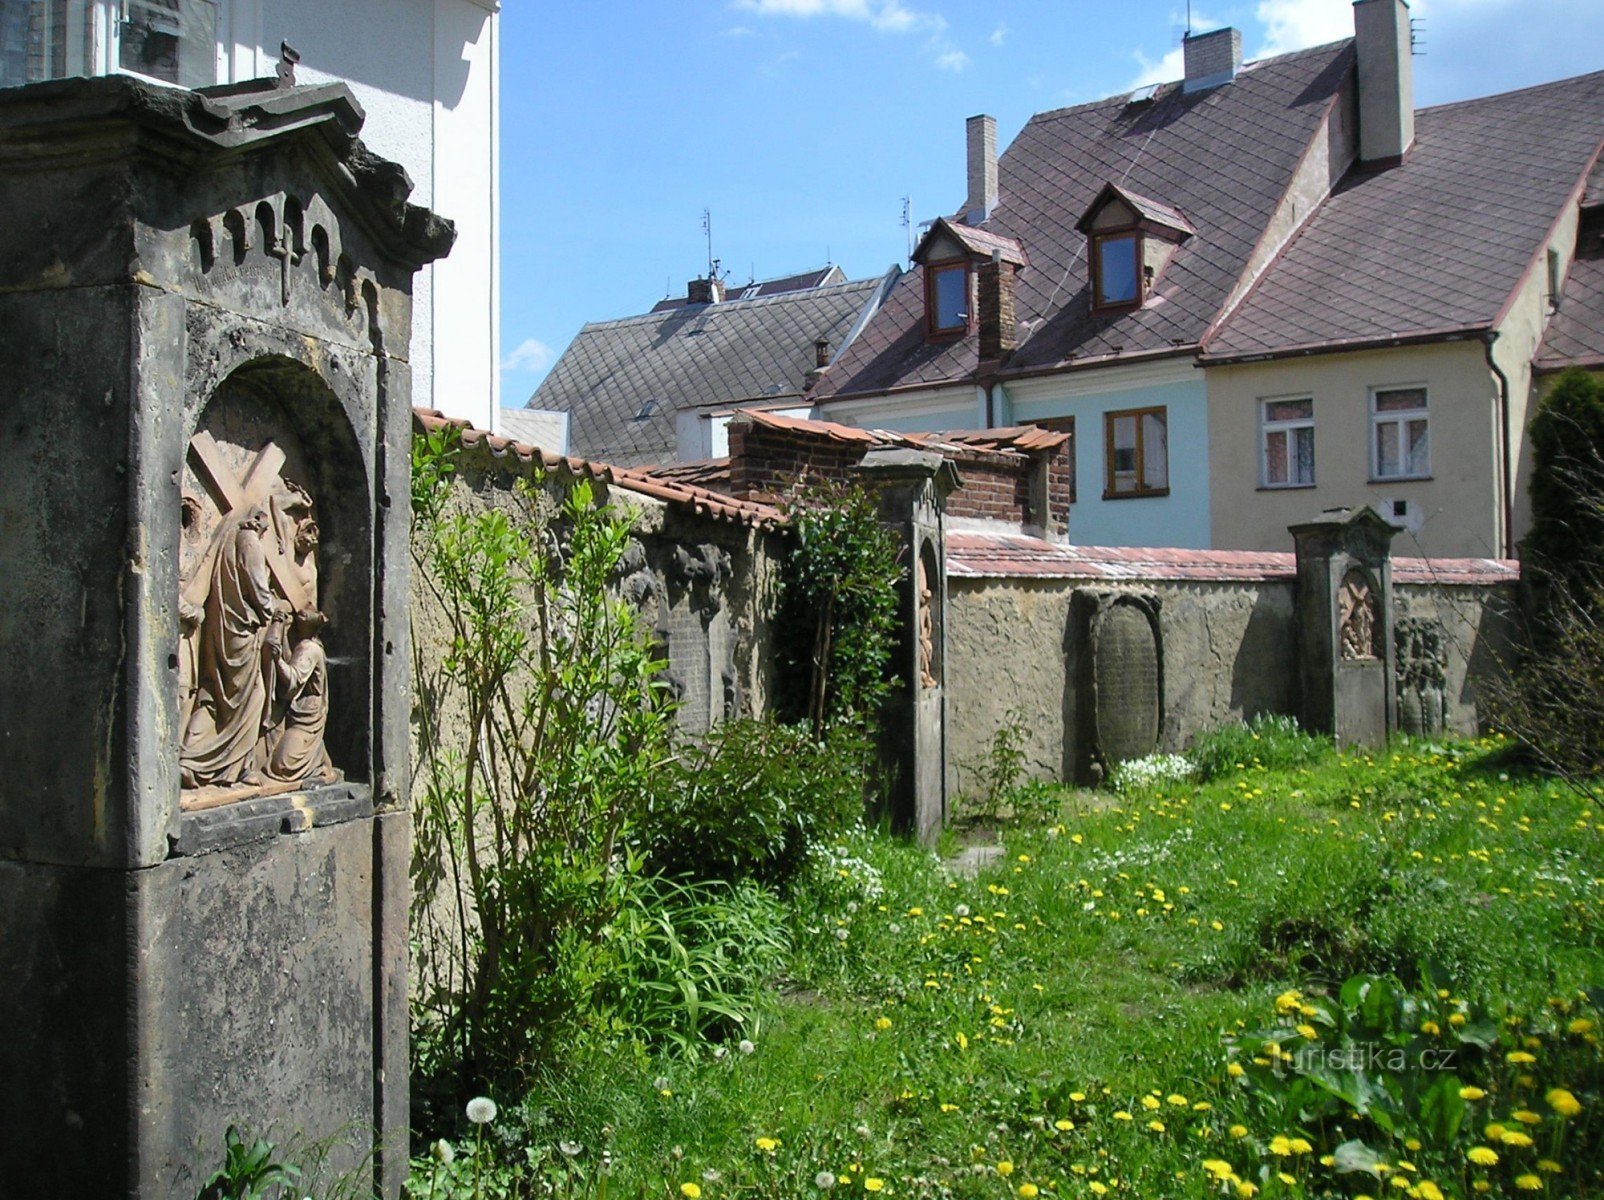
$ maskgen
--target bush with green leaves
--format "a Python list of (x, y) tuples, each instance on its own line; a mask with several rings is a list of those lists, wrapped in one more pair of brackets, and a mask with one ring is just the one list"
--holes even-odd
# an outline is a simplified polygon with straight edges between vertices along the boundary
[(672, 877), (733, 882), (752, 880), (783, 891), (802, 867), (809, 845), (831, 839), (863, 815), (864, 772), (870, 755), (866, 740), (849, 727), (833, 728), (818, 741), (806, 727), (751, 720), (726, 721), (662, 770), (642, 827), (642, 840), (649, 869)]
[(888, 671), (898, 632), (897, 589), (904, 572), (895, 533), (881, 521), (874, 497), (861, 486), (822, 482), (802, 489), (787, 504), (794, 539), (781, 579), (780, 626), (788, 631), (785, 667), (791, 681), (791, 708), (820, 738), (828, 726), (847, 724), (873, 730), (892, 684)]
[(1223, 726), (1201, 736), (1186, 755), (1195, 766), (1197, 779), (1205, 782), (1231, 772), (1257, 767), (1273, 770), (1294, 768), (1313, 764), (1335, 752), (1331, 740), (1303, 733), (1294, 717), (1277, 714), (1260, 714), (1248, 721)]
[(606, 931), (639, 882), (641, 862), (628, 837), (669, 754), (674, 719), (649, 629), (639, 612), (610, 588), (631, 536), (628, 518), (598, 504), (587, 481), (548, 492), (537, 479), (476, 507), (450, 500), (455, 448), (449, 437), (433, 435), (414, 444), (415, 560), (439, 626), (414, 630), (418, 767), (423, 796), (413, 809), (416, 1054), (425, 1076), (454, 1075), (457, 1097), (515, 1077), (587, 1014), (605, 977)]

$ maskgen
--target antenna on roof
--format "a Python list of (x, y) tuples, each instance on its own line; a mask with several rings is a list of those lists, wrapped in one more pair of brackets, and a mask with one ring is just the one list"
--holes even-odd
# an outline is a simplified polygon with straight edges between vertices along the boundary
[(711, 220), (710, 209), (704, 208), (701, 225), (706, 239), (708, 272), (707, 276), (710, 280), (717, 277), (718, 261), (713, 255), (713, 246), (711, 232)]
[(1186, 11), (1186, 21), (1185, 36), (1190, 37), (1192, 32), (1192, 15), (1191, 0), (1187, 0)]
[(1424, 18), (1411, 17), (1409, 23), (1411, 55), (1416, 56), (1426, 56), (1424, 35), (1426, 30)]
[(913, 227), (911, 195), (905, 195), (902, 199), (902, 205), (901, 224), (904, 229), (907, 250), (906, 257), (911, 261), (914, 246), (913, 239)]

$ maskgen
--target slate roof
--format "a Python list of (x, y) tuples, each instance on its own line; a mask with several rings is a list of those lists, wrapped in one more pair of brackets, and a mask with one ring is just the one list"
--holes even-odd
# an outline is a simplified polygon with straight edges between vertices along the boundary
[(1084, 233), (1089, 231), (1090, 219), (1103, 206), (1100, 202), (1105, 195), (1116, 197), (1122, 201), (1143, 221), (1189, 235), (1194, 234), (1196, 230), (1181, 212), (1172, 206), (1151, 198), (1142, 196), (1116, 184), (1109, 183), (1076, 225), (1076, 229)]
[[(945, 545), (949, 578), (1027, 578), (1159, 582), (1293, 582), (1297, 574), (1293, 553), (1065, 545), (1025, 535), (948, 530)], [(1516, 560), (1395, 557), (1392, 561), (1395, 584), (1484, 586), (1515, 583), (1521, 577)]]
[(702, 517), (753, 527), (773, 528), (785, 525), (785, 518), (775, 507), (755, 501), (739, 499), (687, 482), (657, 477), (644, 471), (544, 452), (538, 447), (476, 429), (470, 423), (434, 410), (413, 408), (414, 428), (426, 432), (445, 427), (457, 429), (464, 453), (479, 458), (482, 465), (505, 471), (526, 473), (538, 469), (560, 477), (589, 479), (601, 484), (685, 508)]
[(1000, 254), (1003, 261), (1023, 267), (1029, 265), (1023, 248), (1017, 239), (945, 218), (938, 218), (922, 239), (920, 248), (915, 251), (914, 258), (920, 259), (920, 251), (925, 243), (945, 232), (961, 243), (969, 253), (989, 260), (994, 253)]
[[(1021, 242), (1031, 266), (1017, 276), (1015, 301), (1022, 339), (1004, 374), (1146, 354), (1184, 353), (1193, 350), (1218, 316), (1280, 200), (1314, 132), (1353, 70), (1352, 42), (1345, 41), (1247, 64), (1230, 85), (1187, 94), (1178, 83), (1161, 86), (1151, 103), (1129, 104), (1127, 95), (1035, 115), (999, 159), (999, 200), (983, 229)], [(1178, 210), (1199, 233), (1176, 250), (1143, 308), (1111, 315), (1092, 316), (1086, 240), (1074, 227), (1109, 182)], [(977, 367), (977, 337), (926, 344), (922, 271), (906, 273), (858, 340), (834, 363), (814, 394), (821, 399), (968, 379)]]
[(1204, 363), (1309, 349), (1333, 349), (1480, 331), (1493, 327), (1597, 152), (1604, 132), (1604, 71), (1541, 86), (1417, 111), (1415, 143), (1400, 166), (1378, 172), (1352, 169), (1206, 345)]
[[(750, 299), (848, 281), (840, 266), (830, 265), (804, 272), (761, 280), (752, 280), (745, 284), (726, 285), (726, 302), (738, 299)], [(684, 307), (689, 303), (687, 296), (667, 297), (657, 302), (650, 311), (656, 313)]]
[(1576, 253), (1562, 291), (1559, 306), (1550, 321), (1534, 361), (1537, 371), (1559, 370), (1569, 366), (1604, 367), (1604, 160), (1595, 165), (1589, 182)]
[(640, 465), (671, 461), (675, 454), (675, 411), (680, 408), (801, 393), (806, 373), (815, 366), (815, 340), (823, 339), (840, 348), (857, 324), (866, 306), (878, 295), (883, 280), (875, 278), (708, 305), (683, 306), (634, 317), (585, 324), (532, 397), (529, 406), (570, 413), (570, 446), (576, 453), (610, 462)]
[(500, 428), (503, 435), (512, 440), (554, 451), (564, 450), (564, 423), (562, 415), (543, 410), (525, 408), (515, 409), (503, 407), (500, 413)]

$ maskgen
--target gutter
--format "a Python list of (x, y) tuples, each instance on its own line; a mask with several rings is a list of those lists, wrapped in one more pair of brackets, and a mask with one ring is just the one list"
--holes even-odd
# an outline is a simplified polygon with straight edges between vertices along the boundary
[(1516, 557), (1513, 534), (1513, 492), (1510, 415), (1510, 386), (1508, 377), (1495, 361), (1493, 350), (1499, 333), (1496, 329), (1485, 332), (1482, 337), (1486, 363), (1499, 382), (1499, 416), (1501, 433), (1502, 465), (1500, 497), (1504, 533), (1502, 551), (1503, 557), (1511, 559)]
[(1456, 342), (1484, 336), (1491, 330), (1490, 324), (1452, 327), (1384, 337), (1365, 337), (1291, 346), (1263, 352), (1215, 355), (1206, 353), (1199, 356), (1198, 365), (1204, 367), (1245, 364), (1291, 358), (1374, 349), (1385, 349), (1439, 342)]

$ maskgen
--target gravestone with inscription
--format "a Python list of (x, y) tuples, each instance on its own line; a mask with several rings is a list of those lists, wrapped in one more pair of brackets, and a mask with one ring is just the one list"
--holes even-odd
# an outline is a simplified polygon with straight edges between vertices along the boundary
[(881, 758), (886, 768), (888, 798), (893, 825), (929, 844), (938, 837), (947, 813), (947, 761), (944, 618), (946, 597), (943, 522), (946, 496), (959, 484), (955, 466), (938, 453), (900, 448), (871, 449), (856, 469), (861, 479), (877, 496), (881, 520), (895, 531), (902, 545), (905, 570), (899, 589), (901, 626), (892, 671), (898, 684), (885, 704), (881, 728)]
[(372, 1175), (378, 1195), (399, 1196), (407, 1152), (408, 693), (407, 606), (411, 288), (416, 269), (449, 250), (452, 227), (409, 202), (406, 173), (361, 146), (362, 111), (343, 84), (295, 87), (290, 69), (279, 79), (191, 93), (121, 77), (53, 82), (0, 92), (0, 462), (0, 747), (0, 958), (0, 1156), (7, 1195), (190, 1197), (221, 1160), (224, 1130), (238, 1122), (282, 1142), (334, 1140), (333, 1166)]
[(1318, 520), (1290, 527), (1296, 550), (1299, 659), (1304, 728), (1333, 736), (1342, 745), (1380, 746), (1397, 726), (1393, 600), (1390, 545), (1398, 529), (1370, 508), (1329, 510)]
[(1164, 713), (1163, 659), (1158, 597), (1143, 593), (1084, 589), (1076, 592), (1071, 610), (1079, 635), (1078, 698), (1082, 778), (1099, 780), (1117, 763), (1151, 754), (1158, 748)]

